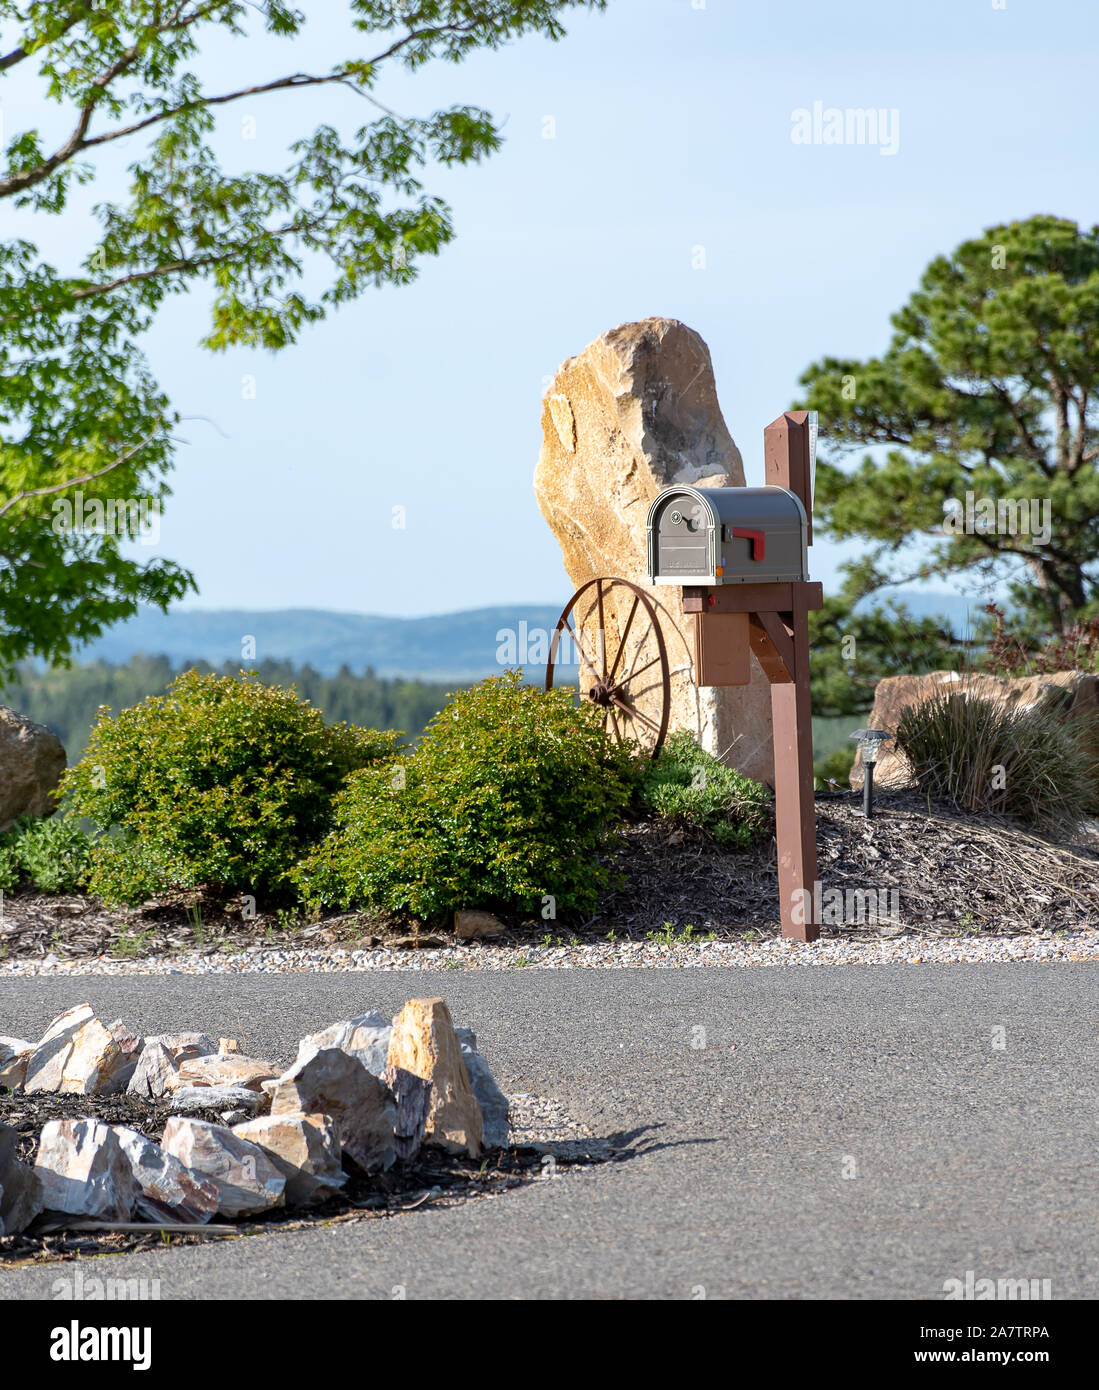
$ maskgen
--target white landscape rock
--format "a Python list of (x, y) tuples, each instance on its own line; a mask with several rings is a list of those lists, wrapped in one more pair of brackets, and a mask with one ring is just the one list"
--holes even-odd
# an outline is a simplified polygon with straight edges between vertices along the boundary
[(299, 1113), (266, 1116), (247, 1121), (234, 1127), (233, 1133), (261, 1147), (286, 1179), (285, 1200), (289, 1207), (317, 1205), (340, 1190), (347, 1180), (341, 1166), (341, 1149), (336, 1121), (328, 1115)]
[(35, 1044), (21, 1039), (9, 1036), (0, 1036), (0, 1085), (12, 1090), (20, 1089), (24, 1084), (28, 1059), (34, 1051)]
[(496, 1081), (487, 1062), (478, 1050), (476, 1036), (471, 1028), (456, 1028), (456, 1033), (460, 1042), (463, 1059), (470, 1077), (473, 1093), (481, 1108), (483, 1121), (482, 1142), (488, 1148), (507, 1148), (510, 1140), (509, 1102)]
[(159, 1043), (169, 1054), (173, 1062), (177, 1065), (191, 1058), (218, 1053), (218, 1048), (205, 1033), (192, 1031), (168, 1034), (156, 1034), (146, 1038), (146, 1045), (154, 1042)]
[(108, 1030), (118, 1046), (119, 1054), (115, 1068), (105, 1079), (100, 1089), (101, 1094), (119, 1094), (125, 1091), (133, 1075), (145, 1045), (144, 1037), (135, 1033), (125, 1025), (122, 1019), (117, 1019), (108, 1025)]
[(208, 1110), (241, 1110), (249, 1117), (268, 1109), (269, 1099), (265, 1093), (241, 1086), (205, 1086), (187, 1085), (176, 1087), (170, 1094), (170, 1106), (172, 1113), (184, 1113)]
[(355, 1057), (376, 1077), (384, 1080), (391, 1029), (391, 1022), (378, 1013), (370, 1011), (336, 1023), (302, 1039), (299, 1045), (296, 1061), (301, 1063), (325, 1048), (336, 1048)]
[(271, 1116), (297, 1114), (327, 1114), (335, 1119), (343, 1150), (367, 1173), (388, 1169), (396, 1159), (394, 1129), (397, 1115), (395, 1102), (387, 1086), (368, 1070), (360, 1060), (336, 1048), (325, 1048), (296, 1062), (281, 1078), (272, 1095)]
[(18, 1136), (16, 1131), (7, 1125), (0, 1124), (0, 1235), (11, 1235), (21, 1233), (40, 1211), (42, 1206), (42, 1181), (34, 1169), (20, 1160), (17, 1151)]
[(135, 1214), (138, 1219), (153, 1222), (205, 1223), (219, 1210), (220, 1194), (217, 1185), (211, 1180), (189, 1169), (176, 1157), (136, 1130), (123, 1126), (114, 1126), (114, 1132), (129, 1162), (138, 1190), (135, 1199)]
[(168, 1083), (168, 1090), (173, 1091), (181, 1087), (243, 1087), (259, 1092), (263, 1081), (277, 1078), (279, 1072), (267, 1062), (235, 1053), (226, 1053), (201, 1056), (181, 1061)]
[(262, 1149), (225, 1127), (184, 1116), (173, 1116), (168, 1119), (160, 1146), (186, 1167), (211, 1180), (218, 1190), (218, 1210), (226, 1218), (258, 1214), (283, 1205), (286, 1180)]
[(169, 1084), (176, 1074), (176, 1067), (168, 1048), (156, 1039), (148, 1039), (126, 1088), (128, 1094), (147, 1100), (163, 1099), (169, 1088)]
[(42, 1207), (47, 1211), (105, 1221), (129, 1221), (133, 1214), (137, 1186), (127, 1157), (113, 1129), (100, 1120), (87, 1119), (49, 1121), (42, 1130), (35, 1167), (42, 1184)]
[(35, 1044), (26, 1064), (24, 1087), (27, 1093), (59, 1091), (65, 1066), (72, 1052), (75, 1035), (95, 1017), (91, 1005), (81, 1004), (67, 1010), (53, 1020), (40, 1040)]
[(111, 1094), (123, 1089), (136, 1066), (137, 1059), (144, 1045), (143, 1039), (131, 1033), (120, 1019), (107, 1027), (96, 1019), (90, 1006), (83, 1004), (67, 1011), (54, 1020), (27, 1058), (23, 1085), (26, 1093)]
[(424, 1140), (431, 1106), (432, 1084), (430, 1080), (398, 1067), (387, 1070), (388, 1084), (395, 1098), (397, 1110), (395, 1125), (395, 1136), (397, 1157), (405, 1162), (415, 1157)]

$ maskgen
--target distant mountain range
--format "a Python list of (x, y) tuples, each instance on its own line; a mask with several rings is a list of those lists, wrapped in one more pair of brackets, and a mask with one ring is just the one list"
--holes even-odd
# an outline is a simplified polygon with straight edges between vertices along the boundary
[[(536, 645), (538, 633), (551, 633), (561, 612), (557, 606), (518, 605), (480, 609), (429, 617), (399, 618), (318, 610), (170, 610), (142, 609), (134, 618), (117, 625), (77, 654), (79, 663), (100, 659), (121, 664), (137, 653), (168, 656), (174, 663), (204, 660), (216, 666), (240, 660), (245, 666), (269, 658), (312, 666), (323, 675), (335, 675), (344, 664), (356, 675), (370, 668), (380, 677), (408, 677), (459, 682), (472, 681), (500, 671), (502, 665), (544, 666), (545, 637)], [(510, 634), (514, 646), (497, 655)]]
[[(244, 665), (270, 658), (308, 665), (325, 675), (335, 675), (344, 664), (357, 674), (369, 668), (382, 677), (398, 676), (460, 682), (476, 680), (516, 663), (530, 674), (545, 665), (545, 634), (554, 631), (560, 610), (557, 606), (519, 604), (424, 617), (400, 618), (319, 610), (172, 610), (167, 614), (145, 608), (132, 619), (119, 624), (76, 654), (81, 663), (98, 660), (125, 664), (134, 654), (165, 655), (175, 663), (204, 660), (216, 666), (240, 660)], [(979, 611), (980, 602), (946, 592), (897, 591), (892, 597), (905, 603), (915, 618), (936, 614), (948, 618), (960, 636), (968, 630), (970, 610)]]

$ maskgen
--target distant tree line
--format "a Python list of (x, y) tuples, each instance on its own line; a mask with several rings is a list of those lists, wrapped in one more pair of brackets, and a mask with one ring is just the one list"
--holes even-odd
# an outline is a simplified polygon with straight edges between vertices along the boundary
[[(219, 669), (204, 661), (173, 664), (166, 656), (137, 655), (124, 665), (101, 661), (64, 668), (37, 669), (33, 663), (23, 663), (13, 680), (0, 688), (0, 701), (53, 730), (62, 739), (71, 765), (81, 756), (100, 705), (108, 705), (115, 711), (163, 693), (177, 674), (187, 669), (236, 675), (243, 667), (227, 662)], [(246, 665), (265, 683), (293, 687), (321, 711), (329, 722), (344, 721), (368, 728), (404, 730), (411, 738), (417, 738), (454, 689), (453, 685), (398, 678), (379, 678), (371, 669), (356, 675), (345, 664), (335, 676), (325, 676), (311, 666), (270, 659)]]

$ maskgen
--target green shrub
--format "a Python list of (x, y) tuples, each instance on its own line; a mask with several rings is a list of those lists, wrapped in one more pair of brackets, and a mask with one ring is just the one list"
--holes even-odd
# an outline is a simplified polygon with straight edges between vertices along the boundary
[(855, 746), (852, 744), (835, 750), (816, 762), (814, 769), (815, 783), (822, 789), (828, 789), (829, 780), (836, 782), (843, 789), (850, 789), (850, 775), (856, 752)]
[(1072, 718), (1067, 717), (1056, 695), (1028, 708), (1007, 708), (1001, 702), (963, 696), (957, 692), (940, 694), (905, 709), (897, 727), (896, 746), (904, 754), (921, 789), (970, 809), (1014, 816), (1047, 832), (1073, 826), (1085, 816), (1091, 803), (1096, 772), (1093, 760), (1082, 750)]
[(699, 746), (687, 730), (679, 730), (671, 735), (658, 757), (645, 768), (641, 776), (640, 799), (646, 812), (703, 829), (721, 844), (744, 847), (768, 828), (770, 795), (762, 785), (726, 766)]
[(29, 816), (20, 818), (13, 827), (0, 838), (0, 890), (10, 892), (27, 881), (40, 892), (51, 894), (75, 892), (84, 884), (90, 865), (92, 839), (69, 817), (57, 816), (47, 819)]
[(558, 910), (592, 907), (611, 882), (611, 872), (597, 857), (609, 829), (627, 807), (636, 773), (635, 755), (608, 739), (593, 708), (578, 705), (568, 690), (542, 691), (523, 683), (515, 671), (458, 693), (433, 721), (415, 751), (388, 766), (353, 773), (338, 800), (338, 827), (303, 863), (295, 876), (309, 902), (346, 907), (360, 903), (440, 921), (455, 909), (474, 907), (540, 912), (544, 895), (553, 895)]
[(0, 893), (11, 893), (15, 891), (22, 879), (22, 867), (17, 853), (14, 844), (10, 842), (9, 835), (0, 837)]
[(306, 848), (321, 838), (332, 825), (332, 801), (348, 772), (391, 757), (400, 735), (326, 724), (320, 712), (299, 698), (294, 689), (265, 685), (244, 673), (238, 678), (187, 672), (177, 678), (164, 696), (153, 696), (111, 718), (107, 707), (102, 708), (83, 759), (63, 779), (73, 813), (87, 817), (101, 831), (113, 831), (94, 845), (89, 887), (110, 904), (201, 887), (255, 894), (285, 890), (289, 871)]

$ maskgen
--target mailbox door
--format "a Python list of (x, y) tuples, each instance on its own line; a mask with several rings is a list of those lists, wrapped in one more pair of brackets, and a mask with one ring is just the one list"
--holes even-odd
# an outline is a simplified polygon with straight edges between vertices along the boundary
[(668, 583), (690, 582), (695, 576), (704, 577), (711, 575), (713, 532), (711, 515), (708, 509), (694, 497), (687, 495), (670, 497), (659, 514), (656, 536), (656, 581)]

